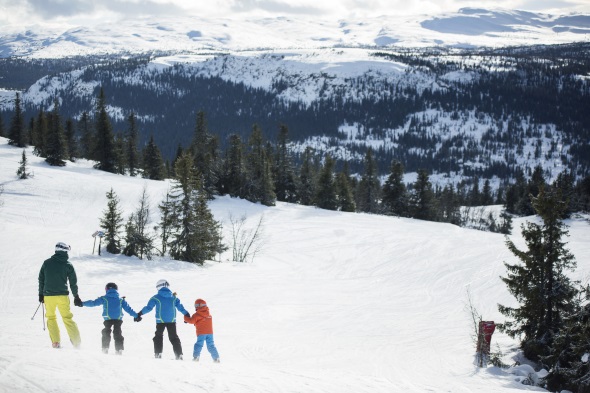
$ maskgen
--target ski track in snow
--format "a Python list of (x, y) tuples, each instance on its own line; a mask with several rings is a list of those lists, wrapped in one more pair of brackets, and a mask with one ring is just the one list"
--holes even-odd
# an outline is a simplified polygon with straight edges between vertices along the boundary
[[(209, 204), (229, 240), (230, 218), (246, 214), (251, 226), (263, 215), (265, 247), (254, 263), (228, 263), (230, 252), (221, 256), (222, 263), (211, 261), (202, 267), (161, 258), (150, 261), (107, 254), (94, 255), (92, 237), (107, 202), (105, 194), (111, 187), (118, 194), (125, 221), (134, 208), (145, 185), (150, 196), (153, 225), (157, 223), (158, 205), (170, 184), (94, 171), (87, 160), (69, 164), (64, 168), (51, 168), (27, 149), (32, 179), (14, 180), (22, 150), (7, 146), (6, 139), (0, 138), (0, 183), (5, 185), (0, 212), (0, 364), (0, 392), (97, 392), (112, 391), (135, 392), (355, 392), (509, 392), (515, 389), (542, 390), (517, 383), (515, 376), (497, 368), (479, 369), (473, 366), (472, 320), (466, 311), (467, 289), (485, 320), (503, 321), (496, 304), (514, 304), (499, 276), (505, 275), (504, 261), (514, 262), (502, 235), (476, 231), (445, 224), (374, 215), (334, 212), (283, 203), (271, 208), (228, 197), (217, 198)], [(155, 281), (165, 277), (188, 311), (197, 297), (207, 300), (214, 318), (215, 340), (223, 363), (214, 364), (205, 348), (198, 363), (191, 361), (195, 335), (193, 326), (177, 323), (184, 351), (184, 361), (174, 361), (171, 346), (165, 336), (163, 360), (153, 359), (154, 311), (144, 316), (140, 324), (124, 316), (125, 355), (101, 354), (101, 308), (73, 308), (74, 319), (79, 325), (83, 342), (80, 350), (73, 350), (59, 317), (64, 349), (53, 350), (42, 326), (42, 310), (31, 320), (37, 304), (37, 277), (42, 261), (52, 255), (55, 242), (65, 241), (73, 245), (70, 258), (76, 268), (81, 299), (88, 300), (103, 295), (105, 282), (114, 281), (133, 309), (140, 310), (155, 292)], [(577, 279), (590, 278), (590, 225), (582, 218), (570, 220), (569, 247), (578, 261)], [(492, 342), (501, 344), (507, 363), (513, 363), (515, 341), (496, 331)], [(512, 238), (520, 246), (519, 225), (525, 219), (516, 219)]]

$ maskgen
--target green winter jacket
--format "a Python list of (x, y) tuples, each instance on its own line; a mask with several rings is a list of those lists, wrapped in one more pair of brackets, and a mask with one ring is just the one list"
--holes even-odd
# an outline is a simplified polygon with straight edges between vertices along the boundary
[(69, 295), (67, 284), (69, 279), (70, 288), (74, 296), (78, 296), (77, 278), (74, 267), (68, 260), (68, 254), (64, 251), (56, 251), (52, 257), (44, 261), (44, 262), (39, 273), (39, 295), (48, 296)]

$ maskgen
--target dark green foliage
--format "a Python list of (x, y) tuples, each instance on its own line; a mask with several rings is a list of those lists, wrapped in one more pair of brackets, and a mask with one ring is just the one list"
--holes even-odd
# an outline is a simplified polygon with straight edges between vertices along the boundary
[(221, 165), (219, 160), (218, 143), (217, 137), (209, 133), (205, 112), (199, 111), (197, 114), (195, 129), (191, 146), (191, 150), (193, 154), (195, 166), (203, 176), (204, 186), (208, 199), (212, 199), (217, 193), (216, 185), (218, 184), (221, 170)]
[(101, 88), (100, 91), (97, 104), (95, 118), (95, 140), (93, 157), (97, 161), (96, 168), (107, 172), (116, 173), (117, 169), (117, 154), (111, 122), (108, 114), (106, 110), (106, 100), (103, 88)]
[(69, 154), (66, 140), (64, 136), (63, 124), (62, 123), (57, 100), (54, 103), (54, 108), (48, 119), (48, 129), (46, 151), (46, 161), (49, 165), (56, 166), (65, 166), (66, 162), (69, 158)]
[(154, 246), (154, 238), (148, 231), (148, 225), (150, 221), (150, 205), (146, 189), (144, 188), (136, 210), (129, 218), (126, 227), (126, 236), (125, 241), (126, 245), (123, 253), (128, 256), (138, 256), (141, 260), (145, 255), (148, 260), (151, 259)]
[(203, 264), (206, 260), (213, 259), (219, 248), (221, 242), (220, 225), (213, 217), (207, 205), (207, 198), (204, 190), (202, 177), (194, 166), (192, 154), (184, 153), (177, 162), (175, 170), (177, 176), (172, 190), (169, 196), (169, 202), (164, 206), (169, 217), (174, 217), (170, 231), (169, 241), (168, 245), (171, 257), (175, 259), (199, 264)]
[(373, 157), (373, 152), (372, 148), (369, 148), (365, 156), (364, 165), (364, 172), (357, 188), (356, 198), (357, 204), (357, 209), (362, 212), (373, 213), (380, 213), (381, 207), (379, 203), (381, 195), (381, 187), (378, 175), (379, 175), (377, 165)]
[(71, 162), (75, 162), (76, 158), (80, 158), (80, 154), (73, 120), (71, 119), (67, 119), (66, 122), (65, 132), (65, 136), (66, 144), (68, 148), (69, 157), (68, 158)]
[(383, 207), (384, 213), (397, 216), (408, 216), (408, 196), (406, 187), (403, 181), (404, 173), (404, 166), (398, 161), (394, 160), (391, 164), (390, 174), (383, 187)]
[(12, 118), (8, 133), (8, 144), (18, 147), (26, 147), (26, 140), (27, 140), (24, 123), (24, 117), (21, 106), (21, 102), (19, 93), (16, 93), (14, 104), (14, 114)]
[(148, 179), (157, 180), (162, 180), (165, 178), (165, 174), (164, 163), (159, 149), (155, 143), (153, 136), (151, 136), (149, 141), (143, 151), (143, 177)]
[(346, 162), (345, 162), (343, 170), (337, 174), (336, 179), (337, 203), (340, 211), (349, 212), (356, 212), (356, 205), (354, 199), (354, 195), (351, 183), (348, 166)]
[(95, 160), (96, 146), (96, 139), (93, 131), (93, 127), (88, 112), (84, 111), (77, 125), (78, 129), (78, 133), (80, 136), (80, 150), (81, 157), (92, 160)]
[(302, 205), (312, 205), (314, 200), (314, 196), (316, 192), (317, 183), (316, 179), (317, 173), (317, 168), (315, 164), (315, 156), (312, 149), (310, 147), (306, 147), (302, 158), (302, 162), (300, 170), (300, 177), (298, 194)]
[(126, 142), (122, 134), (118, 133), (115, 138), (114, 151), (115, 173), (122, 175), (126, 174), (127, 161), (126, 159), (127, 157), (125, 153), (126, 151)]
[(19, 167), (16, 173), (18, 178), (21, 179), (27, 179), (32, 176), (31, 175), (28, 171), (27, 161), (26, 154), (25, 150), (23, 149), (21, 161), (19, 163)]
[(106, 210), (103, 211), (103, 216), (100, 221), (101, 226), (105, 233), (104, 239), (107, 244), (106, 250), (112, 254), (119, 254), (121, 251), (121, 244), (119, 234), (120, 228), (122, 227), (123, 223), (122, 213), (119, 208), (119, 199), (115, 192), (111, 189), (106, 195), (108, 201)]
[(272, 169), (270, 160), (264, 147), (264, 142), (261, 128), (255, 123), (252, 128), (252, 132), (249, 138), (248, 143), (249, 150), (247, 155), (246, 164), (247, 178), (245, 184), (245, 198), (253, 202), (259, 202), (264, 205), (269, 206), (274, 206), (276, 198), (273, 188)]
[(428, 174), (425, 170), (419, 170), (417, 179), (414, 185), (410, 200), (410, 207), (411, 217), (418, 219), (435, 221), (436, 212), (436, 202)]
[(536, 361), (547, 355), (553, 342), (553, 338), (563, 324), (564, 318), (573, 311), (573, 302), (576, 292), (566, 272), (574, 269), (576, 264), (573, 256), (566, 248), (562, 238), (568, 234), (564, 224), (560, 218), (566, 207), (559, 190), (547, 189), (542, 185), (537, 198), (532, 198), (533, 208), (543, 221), (542, 226), (531, 221), (522, 226), (522, 233), (527, 249), (523, 251), (519, 250), (511, 240), (506, 241), (507, 247), (520, 261), (515, 264), (504, 263), (508, 271), (507, 277), (501, 277), (518, 302), (518, 307), (499, 306), (500, 312), (511, 319), (502, 326), (502, 330), (512, 337), (521, 337), (521, 346), (527, 358)]
[(277, 145), (277, 149), (274, 162), (274, 168), (273, 173), (275, 193), (278, 201), (294, 203), (298, 201), (297, 190), (298, 186), (291, 155), (288, 149), (288, 127), (282, 123), (279, 128), (279, 133)]
[(4, 127), (4, 123), (1, 113), (0, 116), (0, 137), (4, 137), (6, 132)]
[(42, 108), (37, 115), (37, 120), (33, 129), (32, 138), (33, 143), (34, 147), (34, 154), (41, 157), (47, 157), (47, 141), (49, 130), (48, 120), (45, 113)]
[(453, 184), (444, 187), (441, 193), (438, 203), (438, 221), (447, 222), (456, 225), (461, 225), (461, 221), (460, 204), (459, 199), (456, 193)]
[(245, 170), (243, 152), (243, 145), (240, 136), (236, 134), (232, 134), (229, 138), (229, 146), (226, 152), (224, 161), (223, 174), (221, 182), (220, 192), (224, 194), (228, 194), (233, 197), (245, 198), (245, 178), (244, 180)]
[(318, 176), (316, 192), (314, 200), (317, 207), (329, 210), (337, 210), (338, 205), (336, 185), (334, 181), (334, 162), (330, 156), (326, 154), (324, 163)]
[(129, 126), (126, 139), (126, 150), (127, 164), (128, 172), (130, 176), (136, 176), (141, 166), (139, 153), (137, 147), (139, 132), (137, 127), (135, 114), (131, 113), (128, 118)]

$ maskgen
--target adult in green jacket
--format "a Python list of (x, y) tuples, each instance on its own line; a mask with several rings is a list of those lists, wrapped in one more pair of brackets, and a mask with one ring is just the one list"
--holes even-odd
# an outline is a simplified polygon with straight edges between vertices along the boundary
[(78, 295), (77, 279), (75, 270), (73, 266), (68, 260), (68, 253), (72, 248), (64, 242), (58, 242), (55, 247), (55, 254), (44, 262), (39, 273), (39, 301), (45, 303), (48, 329), (53, 348), (61, 348), (60, 331), (57, 322), (56, 307), (60, 314), (71, 342), (77, 349), (81, 341), (79, 330), (76, 323), (73, 320), (73, 315), (70, 309), (70, 303), (68, 287), (68, 283), (74, 298), (75, 305), (82, 304), (82, 302)]

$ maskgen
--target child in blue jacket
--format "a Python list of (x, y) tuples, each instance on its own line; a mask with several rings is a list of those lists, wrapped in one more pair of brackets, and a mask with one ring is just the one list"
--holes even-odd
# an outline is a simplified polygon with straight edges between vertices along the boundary
[(169, 288), (169, 283), (162, 279), (157, 282), (156, 286), (158, 293), (151, 298), (148, 303), (137, 315), (140, 320), (142, 315), (150, 312), (156, 306), (156, 331), (153, 340), (155, 357), (160, 359), (163, 349), (163, 333), (166, 328), (168, 332), (168, 337), (173, 347), (176, 360), (183, 360), (183, 353), (180, 340), (177, 333), (176, 326), (176, 310), (180, 311), (183, 315), (190, 317), (190, 313), (185, 309), (176, 296)]
[(106, 294), (94, 300), (84, 301), (80, 306), (92, 307), (99, 306), (103, 307), (104, 328), (102, 331), (102, 349), (103, 353), (107, 354), (109, 349), (111, 338), (111, 330), (112, 328), (115, 344), (116, 355), (121, 355), (124, 348), (124, 338), (122, 334), (121, 326), (123, 322), (123, 309), (137, 321), (138, 314), (131, 308), (124, 298), (119, 298), (118, 288), (117, 284), (111, 282), (106, 284), (105, 288)]

